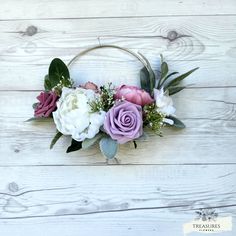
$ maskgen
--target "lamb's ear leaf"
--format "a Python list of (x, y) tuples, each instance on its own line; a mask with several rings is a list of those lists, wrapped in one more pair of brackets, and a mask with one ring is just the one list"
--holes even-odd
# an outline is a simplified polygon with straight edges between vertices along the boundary
[(52, 117), (33, 117), (29, 119), (24, 122), (29, 122), (33, 121), (37, 122), (52, 121)]
[(115, 156), (117, 152), (118, 148), (118, 144), (117, 141), (114, 140), (109, 137), (103, 137), (100, 141), (99, 143), (100, 149), (102, 153), (107, 159), (111, 159), (115, 158)]
[(50, 145), (50, 149), (52, 149), (55, 144), (63, 134), (62, 133), (58, 131), (52, 140)]
[(182, 129), (186, 127), (184, 123), (177, 118), (173, 116), (169, 116), (165, 118), (172, 120), (174, 122), (173, 125), (173, 126), (177, 128)]
[(96, 143), (102, 136), (101, 132), (100, 134), (99, 132), (96, 136), (91, 139), (85, 139), (82, 143), (82, 149), (86, 149), (90, 147)]
[(68, 148), (66, 152), (67, 153), (73, 152), (81, 149), (82, 147), (82, 142), (79, 142), (73, 139), (72, 138), (71, 144)]

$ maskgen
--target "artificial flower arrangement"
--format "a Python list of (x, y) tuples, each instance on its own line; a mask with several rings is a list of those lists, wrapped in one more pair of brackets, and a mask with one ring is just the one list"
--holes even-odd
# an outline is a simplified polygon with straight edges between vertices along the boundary
[[(86, 149), (98, 142), (102, 154), (108, 159), (114, 158), (117, 152), (119, 144), (123, 144), (129, 142), (133, 142), (136, 149), (137, 145), (136, 140), (142, 139), (145, 134), (144, 130), (150, 130), (156, 134), (161, 136), (161, 128), (166, 125), (178, 128), (183, 128), (186, 126), (175, 115), (175, 110), (171, 96), (184, 89), (184, 86), (180, 86), (180, 82), (188, 76), (198, 68), (193, 69), (186, 73), (176, 76), (178, 72), (169, 73), (168, 65), (161, 55), (161, 61), (159, 74), (154, 72), (148, 60), (140, 53), (136, 53), (128, 49), (113, 45), (103, 45), (87, 49), (74, 57), (67, 66), (63, 61), (58, 58), (53, 59), (49, 67), (48, 75), (45, 76), (44, 83), (44, 89), (37, 98), (38, 102), (33, 105), (34, 111), (34, 117), (27, 121), (46, 119), (50, 118), (54, 120), (57, 130), (57, 132), (51, 143), (50, 148), (52, 148), (59, 138), (63, 135), (71, 136), (71, 144), (67, 149), (67, 153), (82, 149)], [(111, 83), (98, 87), (95, 83), (91, 82), (75, 87), (72, 79), (70, 78), (69, 67), (76, 59), (88, 52), (100, 48), (115, 48), (127, 52), (138, 59), (144, 65), (140, 72), (140, 83), (141, 87), (126, 85), (122, 85), (118, 87), (114, 87)]]

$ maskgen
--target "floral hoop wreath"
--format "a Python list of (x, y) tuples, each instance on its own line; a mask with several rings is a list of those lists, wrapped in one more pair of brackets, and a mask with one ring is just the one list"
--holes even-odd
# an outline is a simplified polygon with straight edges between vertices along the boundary
[[(57, 129), (57, 132), (51, 143), (50, 147), (51, 149), (61, 136), (66, 135), (72, 137), (71, 144), (67, 149), (67, 153), (83, 149), (88, 149), (98, 142), (102, 154), (108, 159), (115, 158), (119, 144), (123, 144), (132, 141), (137, 149), (137, 140), (141, 140), (146, 137), (149, 130), (158, 135), (163, 136), (161, 130), (163, 126), (171, 126), (177, 128), (185, 128), (185, 126), (175, 115), (175, 110), (171, 96), (172, 95), (186, 88), (179, 83), (198, 68), (193, 69), (181, 75), (176, 76), (178, 72), (169, 72), (168, 64), (164, 60), (162, 54), (159, 73), (155, 73), (146, 57), (139, 52), (134, 52), (126, 48), (113, 45), (100, 45), (85, 50), (74, 56), (67, 65), (59, 58), (53, 59), (49, 67), (48, 73), (45, 77), (44, 82), (44, 86), (45, 90), (41, 92), (37, 98), (38, 102), (33, 104), (34, 112), (34, 117), (27, 121), (39, 121), (43, 119), (53, 119)], [(94, 82), (88, 82), (75, 87), (68, 68), (78, 59), (91, 51), (103, 48), (114, 48), (125, 52), (136, 58), (142, 63), (143, 67), (140, 71), (140, 83), (141, 87), (126, 85), (115, 87), (110, 83), (98, 87)]]

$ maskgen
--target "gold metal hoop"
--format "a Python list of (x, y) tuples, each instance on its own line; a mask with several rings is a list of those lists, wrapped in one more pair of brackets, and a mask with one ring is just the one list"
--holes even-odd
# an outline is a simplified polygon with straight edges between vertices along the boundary
[(128, 53), (140, 61), (146, 69), (149, 75), (150, 87), (153, 88), (154, 86), (151, 78), (153, 75), (153, 71), (151, 66), (149, 62), (146, 57), (145, 57), (139, 52), (136, 53), (126, 48), (114, 45), (100, 45), (98, 46), (92, 47), (82, 51), (73, 57), (69, 63), (67, 64), (68, 68), (78, 59), (84, 55), (94, 50), (100, 49), (103, 48), (113, 48), (118, 49), (127, 53)]
[(94, 50), (100, 49), (103, 48), (113, 48), (118, 49), (130, 54), (131, 55), (140, 61), (147, 70), (150, 71), (150, 65), (147, 59), (140, 53), (136, 53), (126, 48), (114, 45), (100, 45), (98, 46), (92, 47), (82, 51), (76, 55), (71, 59), (67, 65), (69, 67), (78, 59), (84, 55)]

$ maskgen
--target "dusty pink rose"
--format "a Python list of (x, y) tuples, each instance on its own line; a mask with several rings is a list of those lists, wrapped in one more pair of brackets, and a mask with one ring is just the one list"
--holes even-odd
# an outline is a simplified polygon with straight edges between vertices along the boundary
[(41, 92), (39, 96), (37, 98), (39, 101), (39, 103), (37, 103), (34, 113), (34, 116), (37, 117), (49, 117), (51, 114), (56, 108), (56, 103), (59, 97), (53, 92), (52, 91), (50, 92)]
[(97, 85), (92, 82), (87, 82), (83, 85), (80, 85), (81, 88), (93, 90), (94, 92), (98, 92), (99, 90)]
[(136, 86), (131, 86), (123, 85), (116, 89), (115, 99), (125, 99), (125, 100), (138, 105), (143, 106), (151, 103), (154, 102), (154, 101), (148, 92)]

